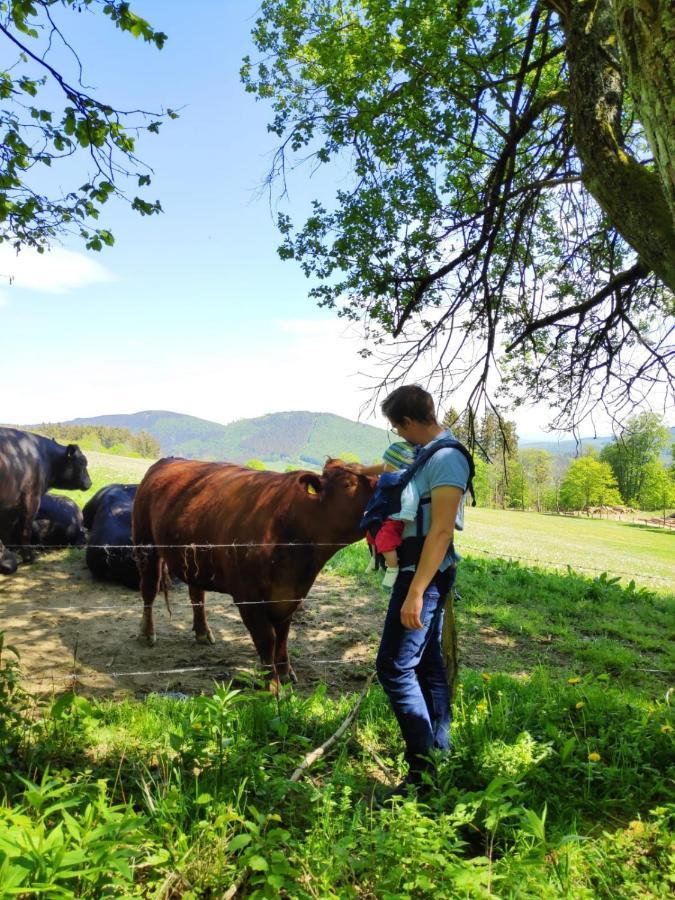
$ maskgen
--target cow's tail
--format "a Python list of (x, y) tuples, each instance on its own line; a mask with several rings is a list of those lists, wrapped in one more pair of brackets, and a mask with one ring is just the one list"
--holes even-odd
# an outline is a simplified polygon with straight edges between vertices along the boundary
[(164, 597), (166, 607), (170, 618), (172, 617), (172, 611), (169, 600), (169, 590), (171, 582), (169, 572), (168, 566), (165, 560), (161, 558), (160, 563), (160, 584)]

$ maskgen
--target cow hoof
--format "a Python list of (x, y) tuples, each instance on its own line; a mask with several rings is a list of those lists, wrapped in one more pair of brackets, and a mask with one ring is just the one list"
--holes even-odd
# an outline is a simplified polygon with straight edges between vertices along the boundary
[(284, 672), (279, 675), (279, 679), (282, 684), (289, 684), (287, 683), (298, 684), (298, 679), (293, 669), (289, 667), (288, 671)]
[(138, 642), (151, 647), (155, 645), (158, 639), (155, 632), (148, 634), (140, 633), (137, 638)]
[(197, 643), (204, 645), (215, 645), (215, 638), (210, 628), (209, 628), (205, 634), (196, 634), (195, 637)]

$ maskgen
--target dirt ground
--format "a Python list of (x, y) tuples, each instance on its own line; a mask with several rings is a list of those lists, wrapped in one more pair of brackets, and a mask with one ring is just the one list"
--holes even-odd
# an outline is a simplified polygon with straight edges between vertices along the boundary
[[(144, 695), (150, 692), (208, 693), (214, 680), (244, 679), (254, 674), (259, 661), (254, 646), (235, 606), (227, 595), (207, 594), (207, 616), (217, 642), (212, 646), (197, 645), (191, 632), (192, 618), (186, 587), (175, 585), (170, 594), (171, 617), (160, 596), (154, 604), (158, 642), (153, 648), (136, 641), (141, 615), (141, 598), (132, 590), (94, 580), (84, 562), (83, 549), (48, 553), (29, 565), (22, 565), (15, 575), (0, 579), (0, 629), (5, 631), (6, 643), (18, 649), (26, 689), (39, 695), (65, 691), (76, 677), (78, 692), (96, 696)], [(332, 694), (358, 689), (373, 667), (387, 598), (374, 587), (364, 590), (355, 579), (322, 573), (294, 617), (288, 645), (301, 692), (312, 690), (318, 682), (325, 682)], [(529, 662), (555, 655), (552, 647), (535, 647), (478, 621), (464, 621), (461, 604), (457, 609), (460, 632), (460, 665), (491, 671), (500, 669), (517, 674)]]
[[(155, 603), (155, 618), (158, 640), (153, 648), (136, 641), (141, 615), (141, 598), (132, 590), (94, 580), (84, 562), (83, 550), (53, 552), (21, 566), (16, 574), (0, 580), (0, 628), (6, 632), (5, 643), (18, 649), (26, 688), (37, 694), (65, 691), (75, 674), (80, 692), (91, 695), (145, 694), (150, 691), (171, 691), (191, 694), (209, 690), (214, 680), (220, 681), (253, 673), (259, 658), (237, 610), (228, 595), (207, 594), (207, 616), (217, 642), (212, 646), (197, 645), (191, 632), (192, 618), (186, 586), (177, 585), (170, 591), (171, 618), (160, 596)], [(378, 596), (355, 592), (351, 580), (322, 574), (293, 620), (288, 647), (301, 687), (310, 688), (322, 680), (337, 692), (357, 687), (371, 672), (385, 601)]]

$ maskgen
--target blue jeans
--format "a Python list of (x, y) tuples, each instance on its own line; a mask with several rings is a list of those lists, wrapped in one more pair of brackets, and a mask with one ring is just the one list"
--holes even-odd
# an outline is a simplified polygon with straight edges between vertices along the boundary
[(450, 746), (451, 711), (446, 669), (441, 648), (441, 638), (445, 600), (455, 579), (456, 569), (452, 567), (442, 573), (438, 572), (424, 593), (421, 620), (424, 627), (420, 630), (403, 628), (400, 618), (400, 611), (415, 573), (401, 571), (392, 591), (376, 662), (378, 678), (393, 708), (406, 745), (406, 759), (410, 767), (410, 780), (416, 780), (431, 766), (427, 758), (432, 749), (447, 750)]

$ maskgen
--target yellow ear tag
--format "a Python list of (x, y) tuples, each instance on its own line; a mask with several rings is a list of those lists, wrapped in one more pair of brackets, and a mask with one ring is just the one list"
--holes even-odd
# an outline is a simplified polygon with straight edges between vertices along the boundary
[(310, 494), (316, 495), (317, 491), (316, 490), (312, 484), (308, 484), (307, 487), (307, 493)]

